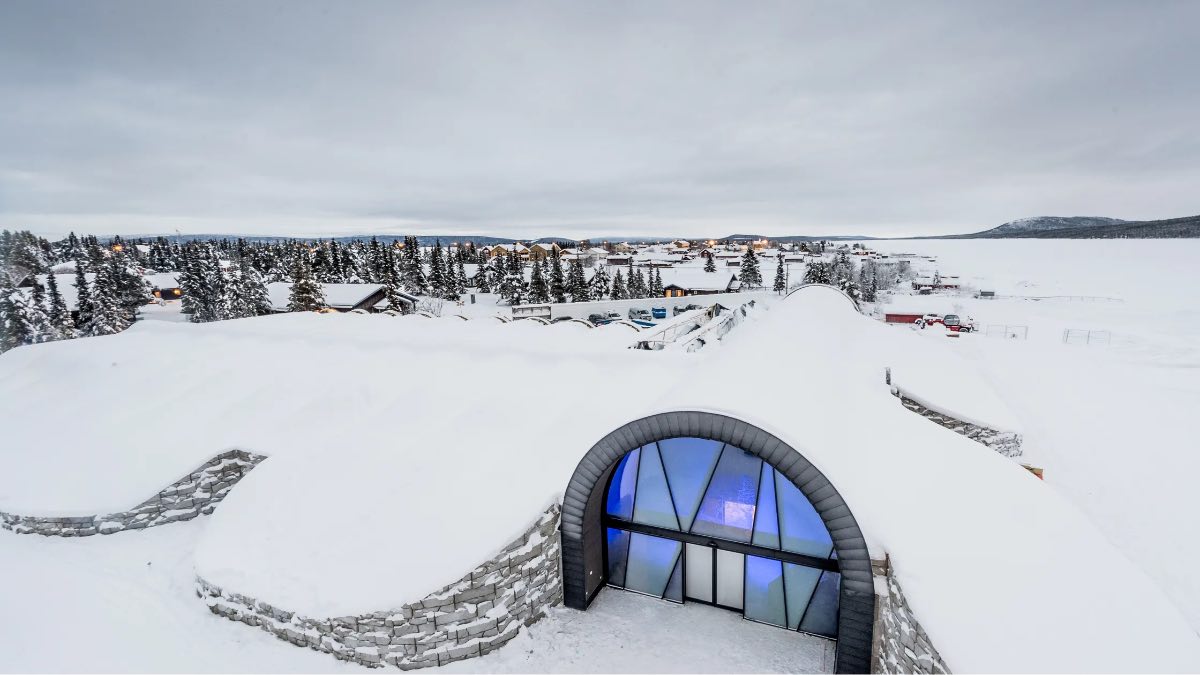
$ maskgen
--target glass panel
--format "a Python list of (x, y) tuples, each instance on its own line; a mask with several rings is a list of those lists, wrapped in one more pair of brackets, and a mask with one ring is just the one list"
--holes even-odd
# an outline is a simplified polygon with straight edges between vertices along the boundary
[(686, 573), (686, 592), (687, 598), (708, 602), (713, 602), (712, 584), (713, 580), (713, 554), (711, 548), (688, 543), (686, 547), (685, 561)]
[(674, 541), (637, 533), (631, 533), (628, 563), (624, 587), (659, 597), (663, 596), (679, 552), (682, 548), (681, 542)]
[(744, 613), (747, 618), (780, 626), (786, 625), (784, 590), (784, 580), (781, 562), (755, 556), (747, 556), (745, 564), (745, 606)]
[(717, 604), (736, 609), (742, 609), (743, 603), (744, 563), (746, 555), (718, 549), (716, 558), (717, 562)]
[(787, 627), (793, 630), (798, 629), (821, 574), (819, 569), (788, 563), (784, 563), (784, 570), (787, 601)]
[(676, 438), (659, 441), (658, 445), (672, 493), (682, 530), (688, 532), (723, 445), (720, 442), (696, 438)]
[(631, 452), (624, 456), (614, 471), (610, 484), (607, 500), (606, 511), (608, 515), (631, 521), (634, 503), (634, 491), (636, 484), (640, 449)]
[(668, 582), (666, 590), (663, 598), (675, 602), (683, 602), (683, 557), (682, 552), (677, 559), (674, 569)]
[(776, 549), (780, 547), (777, 506), (776, 508), (774, 469), (764, 463), (760, 482), (758, 508), (757, 506), (752, 544)]
[(692, 533), (717, 537), (742, 542), (749, 542), (751, 538), (762, 459), (733, 446), (726, 445), (724, 449), (692, 527)]
[(653, 443), (641, 448), (633, 518), (634, 522), (676, 530), (680, 529), (657, 447)]
[(607, 528), (608, 583), (618, 586), (624, 586), (626, 574), (626, 564), (629, 545), (629, 532), (612, 528)]
[(822, 520), (806, 497), (793, 483), (781, 474), (774, 472), (776, 476), (776, 492), (779, 503), (779, 523), (783, 550), (823, 558), (828, 557), (833, 547), (831, 538)]
[(839, 603), (840, 573), (827, 571), (823, 573), (799, 629), (805, 632), (831, 637), (837, 637), (837, 620)]

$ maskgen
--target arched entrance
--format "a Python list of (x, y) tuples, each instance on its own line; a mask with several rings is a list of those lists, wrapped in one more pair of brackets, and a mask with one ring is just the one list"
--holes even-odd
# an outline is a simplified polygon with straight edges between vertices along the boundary
[(770, 433), (731, 417), (703, 412), (673, 412), (642, 418), (611, 433), (595, 445), (580, 462), (567, 489), (562, 514), (564, 601), (570, 607), (584, 610), (603, 585), (614, 585), (672, 600), (705, 602), (743, 611), (747, 618), (838, 639), (837, 672), (868, 672), (874, 609), (874, 592), (867, 546), (849, 509), (830, 482), (798, 452)]

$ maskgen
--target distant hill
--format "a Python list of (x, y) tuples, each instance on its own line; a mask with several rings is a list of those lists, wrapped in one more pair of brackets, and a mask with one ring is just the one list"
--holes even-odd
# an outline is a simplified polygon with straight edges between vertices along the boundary
[(773, 242), (784, 242), (788, 243), (812, 241), (874, 240), (880, 238), (858, 235), (835, 235), (831, 236), (809, 235), (770, 236), (743, 234), (735, 234), (720, 238), (714, 238), (718, 241), (732, 241), (736, 242), (766, 239)]
[(1119, 224), (1127, 222), (1122, 220), (1104, 217), (1069, 217), (1041, 216), (1010, 221), (990, 230), (979, 233), (975, 236), (984, 236), (1007, 235), (1018, 233), (1040, 232)]
[(938, 238), (1033, 238), (1066, 239), (1155, 238), (1200, 238), (1200, 215), (1170, 219), (1150, 221), (1125, 221), (1111, 218), (1095, 217), (1047, 217), (1031, 218), (1013, 221), (992, 229), (973, 234), (948, 236)]

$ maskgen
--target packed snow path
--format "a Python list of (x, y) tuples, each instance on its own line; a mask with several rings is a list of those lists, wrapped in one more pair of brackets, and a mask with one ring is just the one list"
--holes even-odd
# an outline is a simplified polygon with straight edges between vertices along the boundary
[[(267, 634), (212, 615), (194, 595), (193, 551), (209, 520), (201, 519), (109, 537), (69, 538), (27, 536), (0, 531), (0, 566), (7, 580), (0, 587), (0, 672), (373, 672), (312, 650), (297, 648)], [(587, 613), (559, 608), (496, 653), (427, 672), (830, 672), (834, 659), (832, 642), (747, 622), (737, 614), (700, 605), (682, 606), (607, 588)]]

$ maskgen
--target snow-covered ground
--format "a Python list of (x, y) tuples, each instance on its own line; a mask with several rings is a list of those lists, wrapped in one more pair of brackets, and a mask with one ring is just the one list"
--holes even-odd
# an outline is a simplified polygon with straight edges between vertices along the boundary
[[(1200, 549), (1200, 493), (1194, 486), (1200, 471), (1194, 417), (1200, 406), (1200, 307), (1194, 295), (1200, 291), (1200, 240), (925, 240), (865, 243), (880, 251), (933, 254), (938, 262), (913, 265), (960, 275), (965, 283), (1009, 296), (1051, 297), (1044, 299), (1006, 298), (983, 300), (956, 295), (896, 297), (887, 307), (969, 314), (981, 325), (1026, 326), (1028, 339), (1014, 340), (977, 334), (947, 340), (935, 329), (921, 332), (930, 341), (971, 361), (971, 376), (983, 376), (1017, 422), (1025, 438), (1023, 461), (1045, 469), (1046, 482), (1084, 510), (1109, 539), (1153, 578), (1200, 632), (1200, 578), (1193, 571)], [(1069, 328), (1109, 332), (1109, 344), (1063, 343), (1063, 331)], [(954, 405), (956, 392), (949, 387), (944, 398)]]
[[(564, 486), (577, 459), (601, 435), (645, 413), (674, 409), (728, 411), (793, 443), (838, 485), (876, 552), (890, 553), (911, 604), (945, 658), (967, 669), (1133, 668), (1138, 663), (1183, 669), (1199, 663), (1200, 587), (1189, 570), (1200, 549), (1200, 502), (1191, 486), (1198, 472), (1188, 415), (1200, 402), (1200, 317), (1188, 292), (1199, 287), (1200, 242), (915, 241), (870, 243), (876, 248), (936, 254), (939, 270), (1008, 296), (1099, 296), (1113, 300), (942, 297), (898, 297), (892, 304), (940, 303), (986, 324), (1028, 325), (1028, 340), (962, 336), (877, 324), (856, 315), (835, 294), (798, 296), (754, 315), (723, 344), (691, 355), (631, 351), (611, 332), (534, 324), (350, 315), (279, 316), (202, 325), (143, 322), (121, 335), (20, 348), (0, 358), (0, 421), (9, 432), (12, 473), (0, 477), (0, 505), (19, 513), (84, 513), (127, 508), (221, 449), (237, 446), (271, 455), (208, 520), (203, 545), (185, 555), (211, 580), (309, 614), (332, 615), (395, 606), (454, 578), (508, 541)], [(1042, 484), (1004, 458), (904, 411), (883, 387), (883, 366), (924, 398), (1025, 434), (1026, 460), (1047, 470)], [(485, 662), (496, 670), (575, 670), (564, 645), (591, 645), (566, 611)], [(53, 552), (150, 540), (131, 533), (70, 543), (0, 535), (0, 553), (37, 579), (39, 545)], [(1063, 344), (1063, 327), (1110, 331), (1111, 345)], [(402, 532), (437, 541), (441, 556), (411, 556)], [(67, 401), (75, 425), (53, 426), (56, 444), (39, 443)], [(20, 607), (40, 603), (32, 589), (4, 587)], [(209, 621), (189, 590), (182, 596), (167, 583), (148, 593), (187, 599)], [(465, 518), (458, 505), (466, 495), (484, 505)], [(225, 621), (227, 630), (273, 639)], [(678, 641), (687, 633), (679, 624), (665, 628)], [(393, 538), (379, 538), (381, 513)], [(25, 621), (5, 607), (4, 621)]]
[[(216, 617), (194, 595), (193, 551), (209, 520), (200, 519), (116, 536), (66, 539), (16, 535), (0, 530), (0, 566), (5, 578), (0, 584), (0, 672), (372, 672), (315, 651), (293, 647), (264, 632)], [(428, 672), (832, 672), (833, 643), (744, 620), (737, 614), (700, 605), (676, 605), (618, 590), (605, 589), (587, 613), (559, 608), (497, 653)]]

